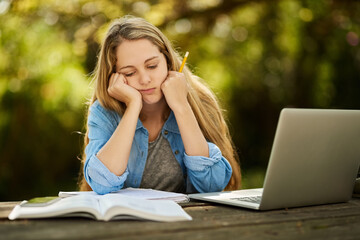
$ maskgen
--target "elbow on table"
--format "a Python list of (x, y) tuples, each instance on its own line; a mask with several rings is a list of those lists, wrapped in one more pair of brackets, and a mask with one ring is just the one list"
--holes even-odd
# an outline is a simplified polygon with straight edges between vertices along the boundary
[(221, 175), (223, 174), (218, 174), (215, 176), (208, 176), (212, 174), (209, 171), (207, 174), (200, 177), (198, 175), (196, 176), (192, 176), (192, 183), (196, 190), (201, 193), (214, 192), (219, 192), (224, 190), (228, 183), (230, 179), (231, 175), (227, 174)]
[(123, 187), (123, 184), (115, 185), (109, 184), (112, 182), (111, 181), (101, 174), (100, 174), (96, 171), (92, 171), (95, 169), (91, 169), (85, 168), (85, 178), (87, 182), (93, 191), (98, 194), (102, 195), (119, 190)]
[(129, 173), (127, 169), (122, 176), (118, 176), (111, 172), (106, 167), (94, 154), (90, 159), (90, 160), (86, 162), (84, 168), (84, 172), (85, 178), (87, 182), (93, 190), (95, 192), (98, 194), (105, 194), (116, 191), (122, 189)]
[(108, 194), (108, 193), (119, 190), (118, 188), (112, 187), (108, 187), (95, 182), (90, 179), (88, 181), (89, 185), (95, 193), (99, 194), (100, 195)]

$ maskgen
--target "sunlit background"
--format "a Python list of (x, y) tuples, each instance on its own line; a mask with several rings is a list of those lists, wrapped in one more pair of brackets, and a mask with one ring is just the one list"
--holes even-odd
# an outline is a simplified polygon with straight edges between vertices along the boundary
[(0, 0), (0, 200), (21, 200), (39, 196), (56, 195), (60, 190), (75, 191), (80, 164), (82, 141), (81, 134), (84, 130), (86, 102), (92, 91), (89, 75), (94, 68), (100, 43), (110, 21), (127, 14), (143, 17), (157, 26), (165, 33), (180, 53), (189, 52), (188, 66), (206, 81), (220, 99), (229, 123), (232, 135), (240, 156), (244, 188), (261, 187), (280, 111), (283, 107), (334, 108), (360, 109), (360, 1), (310, 0), (304, 1), (296, 0), (262, 1), (240, 0), (155, 0), (147, 1), (119, 0), (115, 1), (103, 0), (92, 1), (84, 0)]

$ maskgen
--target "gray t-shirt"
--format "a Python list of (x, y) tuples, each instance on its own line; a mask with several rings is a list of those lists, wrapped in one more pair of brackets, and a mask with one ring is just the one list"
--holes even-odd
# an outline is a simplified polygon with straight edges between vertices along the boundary
[(176, 159), (173, 153), (170, 145), (166, 138), (160, 133), (156, 140), (152, 142), (149, 142), (148, 153), (147, 159), (141, 182), (140, 188), (148, 188), (166, 191), (177, 192), (185, 192), (185, 183), (183, 173), (180, 165)]

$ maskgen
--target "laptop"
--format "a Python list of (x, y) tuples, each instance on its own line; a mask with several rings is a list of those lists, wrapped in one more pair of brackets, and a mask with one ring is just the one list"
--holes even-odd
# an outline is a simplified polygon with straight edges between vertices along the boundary
[(268, 165), (264, 181), (263, 188), (207, 193), (188, 194), (191, 199), (213, 202), (258, 210), (266, 210), (345, 202), (351, 199), (354, 186), (360, 163), (360, 110), (303, 109), (286, 108), (281, 111)]

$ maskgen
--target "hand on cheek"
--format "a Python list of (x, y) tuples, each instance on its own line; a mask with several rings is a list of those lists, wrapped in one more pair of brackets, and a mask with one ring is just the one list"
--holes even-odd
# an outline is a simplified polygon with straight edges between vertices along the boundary
[(167, 78), (164, 81), (161, 86), (162, 91), (169, 106), (173, 111), (175, 111), (184, 106), (189, 102), (187, 102), (188, 86), (184, 75), (185, 74), (174, 71), (169, 71)]
[(134, 88), (128, 85), (128, 83), (126, 79), (123, 74), (115, 73), (114, 72), (111, 76), (109, 81), (108, 94), (119, 101), (125, 103), (128, 108), (130, 104), (137, 103), (143, 104), (142, 103), (142, 97), (139, 91), (138, 91)]

